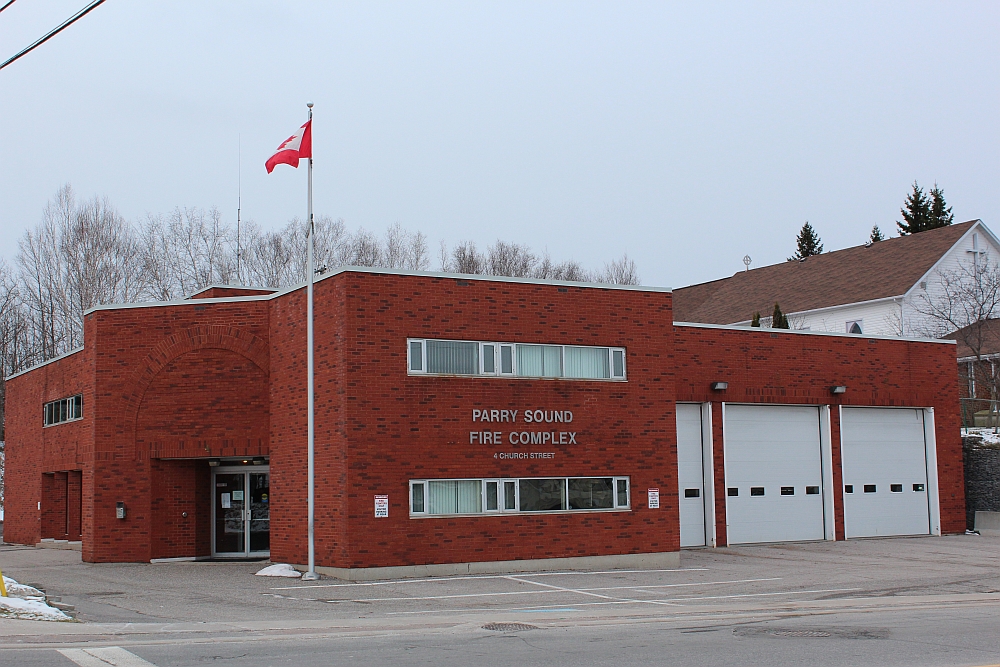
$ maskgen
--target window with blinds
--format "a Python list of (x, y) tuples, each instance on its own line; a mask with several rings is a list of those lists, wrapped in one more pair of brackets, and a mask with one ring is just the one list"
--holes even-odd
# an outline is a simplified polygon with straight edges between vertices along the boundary
[(407, 366), (409, 374), (479, 376), (505, 376), (529, 378), (553, 378), (626, 381), (625, 348), (614, 347), (535, 344), (425, 339), (408, 339), (407, 344)]
[(629, 477), (561, 477), (553, 478), (426, 480), (411, 480), (410, 485), (410, 514), (416, 516), (434, 516), (506, 513), (567, 512), (586, 510), (617, 510), (630, 509)]

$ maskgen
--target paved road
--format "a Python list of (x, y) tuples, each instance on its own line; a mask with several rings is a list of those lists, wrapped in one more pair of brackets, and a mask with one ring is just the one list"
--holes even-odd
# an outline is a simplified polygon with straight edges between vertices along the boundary
[(535, 573), (520, 575), (459, 577), (355, 584), (326, 580), (313, 584), (251, 576), (261, 564), (184, 563), (161, 565), (94, 565), (80, 563), (77, 553), (0, 547), (0, 569), (20, 580), (39, 584), (78, 606), (83, 623), (0, 622), (0, 665), (240, 665), (449, 665), (566, 664), (664, 665), (700, 663), (715, 665), (986, 665), (1000, 662), (1000, 539), (958, 536), (751, 547), (685, 552), (679, 570)]

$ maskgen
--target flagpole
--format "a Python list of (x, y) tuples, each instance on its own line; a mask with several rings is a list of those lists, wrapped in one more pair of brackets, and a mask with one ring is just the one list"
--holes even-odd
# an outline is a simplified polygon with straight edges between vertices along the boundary
[[(307, 278), (307, 390), (308, 490), (308, 570), (300, 579), (310, 581), (320, 579), (315, 570), (315, 536), (314, 532), (315, 500), (314, 399), (314, 362), (313, 305), (314, 261), (313, 178), (313, 161), (310, 150), (308, 161), (308, 223)], [(309, 119), (311, 124), (313, 103), (308, 101)]]

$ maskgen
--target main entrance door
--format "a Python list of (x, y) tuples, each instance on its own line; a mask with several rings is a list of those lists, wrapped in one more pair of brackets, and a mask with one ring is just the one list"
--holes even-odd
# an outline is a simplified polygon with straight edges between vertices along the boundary
[(236, 557), (269, 556), (269, 471), (268, 467), (254, 466), (253, 469), (220, 467), (213, 470), (212, 483), (214, 499), (213, 506), (213, 556)]

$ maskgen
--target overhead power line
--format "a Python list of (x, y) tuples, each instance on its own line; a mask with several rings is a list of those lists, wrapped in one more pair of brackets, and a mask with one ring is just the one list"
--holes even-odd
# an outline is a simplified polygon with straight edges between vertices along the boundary
[(1, 12), (11, 6), (15, 1), (16, 0), (10, 0), (1, 6), (0, 7), (0, 12)]
[[(30, 52), (50, 39), (71, 25), (104, 2), (106, 0), (94, 0), (60, 25), (39, 39), (35, 42), (7, 60), (0, 64), (0, 70), (6, 67)], [(14, 2), (14, 0), (9, 0), (0, 10), (4, 9)]]

